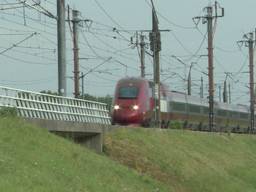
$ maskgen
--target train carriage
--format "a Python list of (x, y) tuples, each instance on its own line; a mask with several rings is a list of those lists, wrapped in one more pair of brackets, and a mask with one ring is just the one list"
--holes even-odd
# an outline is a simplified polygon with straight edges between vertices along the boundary
[[(136, 125), (149, 126), (154, 120), (154, 111), (153, 84), (152, 82), (142, 78), (131, 78), (127, 77), (118, 81), (115, 92), (115, 96), (113, 101), (112, 120), (112, 124), (131, 125)], [(183, 93), (170, 91), (167, 85), (161, 84), (160, 88), (161, 102), (161, 118), (163, 127), (169, 127), (171, 122), (176, 121), (180, 122), (184, 128), (190, 128), (188, 129), (207, 131), (208, 129), (209, 103), (207, 99), (205, 99), (193, 96), (189, 96)], [(231, 105), (226, 103), (214, 102), (214, 110), (216, 127), (214, 131), (223, 131), (244, 132), (248, 131), (249, 123), (249, 107), (244, 105)]]

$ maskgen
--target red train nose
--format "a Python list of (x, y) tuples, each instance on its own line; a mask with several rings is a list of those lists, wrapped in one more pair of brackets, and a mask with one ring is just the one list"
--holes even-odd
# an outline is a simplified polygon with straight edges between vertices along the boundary
[[(141, 113), (137, 110), (132, 109), (128, 108), (129, 109), (122, 108), (124, 109), (119, 109), (114, 111), (113, 116), (114, 122), (121, 124), (139, 124), (141, 121)], [(135, 108), (137, 108), (136, 106)]]

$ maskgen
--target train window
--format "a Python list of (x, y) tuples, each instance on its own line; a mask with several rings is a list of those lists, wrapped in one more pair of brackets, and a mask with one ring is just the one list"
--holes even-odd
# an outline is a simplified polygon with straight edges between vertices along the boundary
[(173, 110), (176, 111), (185, 111), (185, 103), (173, 103)]
[(194, 105), (189, 105), (189, 112), (194, 113), (200, 113), (200, 106)]
[(139, 88), (130, 86), (131, 87), (120, 87), (119, 90), (118, 96), (119, 98), (128, 99), (133, 98), (137, 98), (139, 92)]

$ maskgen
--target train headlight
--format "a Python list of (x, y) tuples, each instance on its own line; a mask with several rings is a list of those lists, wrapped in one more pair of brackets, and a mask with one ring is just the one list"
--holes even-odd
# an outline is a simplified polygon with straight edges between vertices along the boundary
[(133, 108), (134, 110), (138, 110), (139, 108), (139, 106), (138, 105), (134, 105)]
[(116, 110), (120, 109), (120, 106), (118, 105), (114, 105), (114, 109)]

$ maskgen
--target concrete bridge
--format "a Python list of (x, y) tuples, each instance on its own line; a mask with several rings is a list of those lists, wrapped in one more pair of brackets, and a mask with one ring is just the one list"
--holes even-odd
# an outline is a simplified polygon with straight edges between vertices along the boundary
[(83, 123), (64, 121), (51, 120), (41, 119), (34, 119), (26, 118), (26, 121), (42, 128), (48, 129), (49, 131), (65, 138), (71, 139), (75, 142), (85, 146), (94, 150), (97, 152), (102, 152), (104, 134), (111, 129), (110, 125), (97, 124), (91, 123)]
[(111, 129), (111, 123), (109, 113), (106, 104), (97, 102), (78, 99), (57, 96), (22, 90), (5, 87), (0, 86), (0, 108), (7, 107), (16, 108), (19, 116), (31, 123), (43, 128), (48, 129), (49, 131), (61, 136), (71, 138), (76, 142), (89, 147), (99, 152), (102, 152), (103, 136), (105, 132)]

